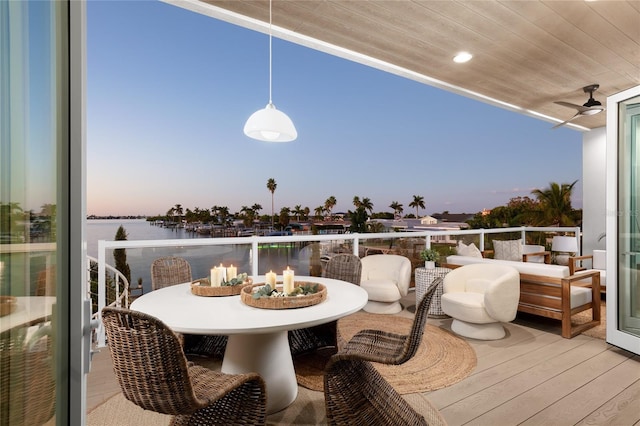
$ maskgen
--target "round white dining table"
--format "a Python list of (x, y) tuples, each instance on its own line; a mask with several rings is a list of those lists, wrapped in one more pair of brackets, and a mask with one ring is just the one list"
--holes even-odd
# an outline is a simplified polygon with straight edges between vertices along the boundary
[[(265, 381), (267, 390), (267, 412), (272, 413), (283, 410), (297, 398), (298, 388), (288, 341), (288, 330), (305, 328), (333, 321), (360, 310), (367, 303), (367, 293), (359, 286), (343, 281), (320, 277), (296, 277), (296, 281), (321, 283), (327, 287), (327, 298), (319, 304), (301, 308), (273, 310), (251, 307), (242, 302), (239, 296), (215, 297), (204, 297), (191, 294), (190, 283), (175, 285), (147, 293), (133, 301), (130, 308), (153, 316), (161, 320), (175, 332), (190, 334), (229, 336), (221, 369), (225, 373), (233, 374), (249, 372), (258, 372)], [(264, 283), (264, 276), (253, 277), (254, 283)]]

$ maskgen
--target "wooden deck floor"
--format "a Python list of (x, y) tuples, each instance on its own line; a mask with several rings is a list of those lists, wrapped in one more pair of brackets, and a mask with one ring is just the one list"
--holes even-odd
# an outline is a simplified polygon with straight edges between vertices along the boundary
[[(612, 346), (601, 340), (582, 335), (569, 339), (561, 338), (559, 323), (540, 322), (533, 318), (518, 319), (507, 325), (508, 337), (497, 341), (485, 341), (467, 340), (476, 352), (478, 361), (476, 369), (468, 378), (452, 386), (425, 394), (437, 406), (450, 425), (618, 425), (623, 426), (640, 425), (640, 357)], [(88, 404), (88, 411), (119, 391), (112, 372), (108, 350), (102, 350), (95, 358), (88, 379)], [(450, 320), (429, 319), (429, 323), (449, 330)]]

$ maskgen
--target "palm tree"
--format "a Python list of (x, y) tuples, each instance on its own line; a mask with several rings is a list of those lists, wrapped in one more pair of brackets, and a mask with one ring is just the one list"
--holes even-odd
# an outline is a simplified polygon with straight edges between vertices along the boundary
[(542, 208), (542, 219), (546, 221), (549, 226), (575, 226), (576, 222), (574, 218), (574, 211), (571, 205), (571, 196), (572, 190), (577, 180), (570, 184), (559, 184), (551, 181), (549, 188), (541, 190), (537, 189), (533, 190), (531, 194), (535, 195)]
[(229, 208), (226, 206), (219, 206), (217, 210), (217, 212), (220, 218), (223, 225), (225, 226), (229, 225), (229, 221), (230, 213)]
[(244, 214), (243, 221), (243, 225), (247, 228), (249, 228), (253, 223), (255, 213), (254, 210), (250, 207), (246, 206), (242, 206), (240, 211)]
[(361, 203), (362, 207), (371, 214), (373, 209), (373, 204), (370, 199), (371, 198), (363, 197)]
[(166, 219), (168, 223), (170, 217), (175, 217), (175, 209), (176, 208), (172, 207), (167, 211), (166, 215)]
[(183, 209), (181, 205), (182, 204), (177, 204), (174, 206), (175, 214), (179, 216), (179, 220), (183, 214)]
[(301, 205), (296, 205), (293, 209), (294, 214), (295, 214), (297, 222), (298, 221), (300, 221), (300, 219), (303, 214), (304, 213)]
[(267, 183), (267, 187), (270, 192), (271, 192), (272, 198), (272, 204), (271, 225), (273, 229), (274, 223), (274, 193), (277, 187), (277, 184), (274, 178), (269, 178)]
[(290, 217), (291, 209), (288, 207), (282, 207), (280, 211), (279, 218), (279, 224), (281, 225), (282, 229), (286, 227), (289, 223), (290, 221)]
[(361, 206), (362, 203), (359, 197), (358, 196), (354, 196), (353, 199), (353, 204), (356, 208), (356, 209)]
[(319, 206), (315, 208), (314, 211), (317, 220), (322, 218), (322, 215), (325, 209), (324, 206)]
[(403, 211), (403, 205), (400, 203), (396, 201), (394, 201), (388, 206), (394, 210), (394, 219), (399, 218)]
[(337, 200), (334, 196), (330, 196), (325, 202), (325, 203), (324, 207), (328, 214), (330, 221), (332, 218), (332, 211), (333, 207), (337, 204)]
[(251, 208), (252, 209), (254, 213), (254, 217), (259, 217), (259, 213), (263, 208), (260, 204), (256, 203), (252, 205)]
[(423, 196), (413, 195), (413, 200), (410, 204), (409, 202), (409, 207), (417, 208), (416, 209), (416, 218), (419, 218), (419, 208), (425, 208), (424, 198)]

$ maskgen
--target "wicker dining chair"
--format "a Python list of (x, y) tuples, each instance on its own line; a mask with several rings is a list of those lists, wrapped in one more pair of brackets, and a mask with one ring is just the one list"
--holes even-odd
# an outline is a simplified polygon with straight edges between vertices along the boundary
[(445, 426), (446, 422), (439, 412), (429, 401), (425, 400), (420, 405), (420, 414), (415, 410), (384, 378), (374, 367), (371, 362), (360, 359), (357, 355), (340, 352), (332, 356), (325, 369), (324, 380), (325, 408), (328, 425), (379, 425), (412, 426), (416, 425)]
[(180, 257), (168, 256), (155, 259), (152, 263), (151, 268), (151, 280), (152, 290), (155, 290), (181, 283), (192, 282), (192, 277), (191, 266), (187, 260)]
[[(294, 330), (290, 330), (288, 333), (290, 349), (293, 356), (323, 348), (333, 348), (334, 352), (337, 351), (338, 342), (337, 321), (331, 322), (312, 327)], [(335, 254), (329, 261), (326, 266), (325, 277), (349, 282), (359, 286), (361, 274), (361, 263), (359, 257), (352, 254)]]
[[(156, 258), (152, 263), (151, 270), (152, 290), (155, 290), (174, 285), (192, 281), (192, 276), (191, 267), (188, 261), (184, 258), (172, 256)], [(184, 343), (184, 349), (187, 354), (210, 356), (219, 358), (223, 356), (228, 339), (228, 337), (223, 335), (194, 335), (186, 334), (181, 337)]]
[(359, 257), (352, 254), (337, 254), (332, 256), (326, 266), (325, 277), (349, 282), (354, 284), (359, 285), (361, 280), (362, 265)]
[(341, 353), (354, 355), (364, 360), (395, 365), (403, 364), (414, 356), (421, 342), (426, 325), (429, 307), (434, 296), (438, 283), (443, 278), (439, 277), (434, 280), (417, 307), (411, 329), (409, 334), (405, 335), (372, 329), (361, 330), (352, 337), (341, 350)]
[(325, 367), (324, 380), (325, 405), (328, 425), (445, 425), (445, 421), (434, 407), (426, 403), (421, 415), (415, 411), (372, 365), (371, 361), (397, 365), (408, 361), (415, 353), (421, 341), (425, 326), (429, 306), (435, 291), (437, 282), (433, 282), (417, 308), (411, 330), (407, 336), (378, 330), (364, 330), (356, 334), (337, 354), (333, 355)]
[(122, 308), (106, 307), (101, 312), (115, 373), (122, 392), (126, 398), (144, 409), (173, 416), (172, 425), (199, 425), (228, 424), (241, 425), (266, 424), (266, 393), (264, 380), (257, 373), (235, 374), (225, 374), (188, 362), (177, 335), (161, 321), (154, 317), (143, 313)]

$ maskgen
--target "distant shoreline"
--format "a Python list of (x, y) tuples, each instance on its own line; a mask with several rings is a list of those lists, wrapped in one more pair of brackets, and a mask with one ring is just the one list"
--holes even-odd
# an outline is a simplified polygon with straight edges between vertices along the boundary
[(93, 220), (112, 219), (147, 219), (147, 216), (141, 215), (114, 215), (102, 216), (90, 215), (85, 218), (88, 220)]

